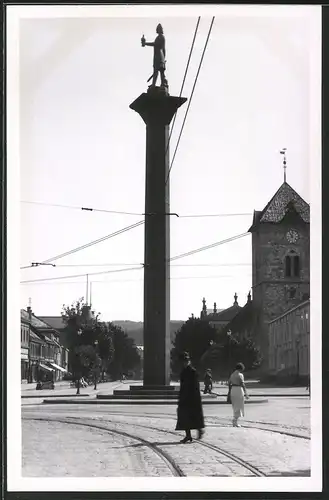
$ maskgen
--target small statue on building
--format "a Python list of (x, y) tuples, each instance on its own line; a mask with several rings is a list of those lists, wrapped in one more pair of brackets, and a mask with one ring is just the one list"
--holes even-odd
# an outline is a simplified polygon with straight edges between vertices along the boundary
[(148, 83), (152, 79), (151, 87), (155, 87), (159, 72), (160, 72), (161, 82), (161, 88), (168, 88), (168, 83), (165, 77), (166, 62), (165, 57), (166, 57), (165, 42), (165, 38), (163, 32), (162, 24), (158, 24), (156, 31), (158, 34), (154, 42), (146, 42), (144, 35), (142, 36), (141, 41), (142, 47), (149, 46), (154, 47), (153, 68), (153, 72), (152, 76), (148, 79)]

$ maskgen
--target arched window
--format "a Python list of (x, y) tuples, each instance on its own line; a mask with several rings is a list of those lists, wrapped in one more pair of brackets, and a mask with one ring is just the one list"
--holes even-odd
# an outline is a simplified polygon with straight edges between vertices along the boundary
[(291, 250), (285, 258), (285, 276), (288, 277), (299, 277), (300, 275), (300, 258), (296, 253), (295, 251)]

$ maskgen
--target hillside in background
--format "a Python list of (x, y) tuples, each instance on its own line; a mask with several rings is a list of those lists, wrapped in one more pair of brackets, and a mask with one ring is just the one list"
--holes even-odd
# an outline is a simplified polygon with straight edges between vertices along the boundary
[[(115, 321), (112, 321), (112, 323), (120, 327), (127, 333), (129, 337), (133, 339), (136, 345), (143, 345), (143, 322), (137, 322), (126, 320), (119, 320)], [(184, 321), (174, 320), (176, 321), (170, 321), (170, 329), (171, 341), (173, 341), (176, 331), (183, 325)]]

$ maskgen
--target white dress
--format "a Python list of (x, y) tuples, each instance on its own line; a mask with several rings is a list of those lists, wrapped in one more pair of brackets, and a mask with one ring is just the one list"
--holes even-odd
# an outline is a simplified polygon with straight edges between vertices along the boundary
[(229, 383), (233, 385), (231, 388), (231, 401), (233, 409), (234, 414), (234, 418), (238, 418), (244, 415), (244, 393), (243, 388), (241, 384), (244, 383), (244, 378), (243, 374), (236, 370), (230, 375)]

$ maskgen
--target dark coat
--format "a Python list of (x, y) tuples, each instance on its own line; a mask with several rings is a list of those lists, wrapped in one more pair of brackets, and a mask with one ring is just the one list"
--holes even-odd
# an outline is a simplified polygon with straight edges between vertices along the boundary
[(198, 376), (196, 370), (190, 365), (182, 370), (180, 378), (180, 387), (177, 414), (177, 421), (176, 430), (199, 429), (204, 428), (204, 420)]

